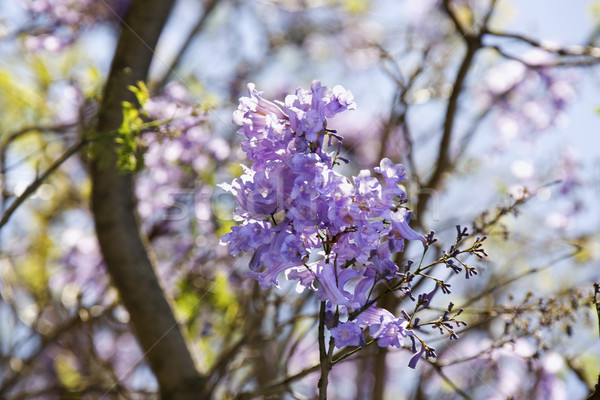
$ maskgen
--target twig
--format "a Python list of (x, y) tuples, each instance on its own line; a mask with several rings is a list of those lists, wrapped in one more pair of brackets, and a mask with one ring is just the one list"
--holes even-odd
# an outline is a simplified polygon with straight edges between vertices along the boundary
[(596, 281), (593, 285), (594, 289), (594, 295), (593, 302), (595, 305), (596, 310), (598, 318), (598, 322), (599, 334), (600, 336), (600, 283)]
[(153, 86), (156, 88), (162, 88), (166, 83), (169, 77), (174, 70), (189, 47), (196, 35), (201, 31), (212, 11), (218, 2), (220, 0), (208, 0), (203, 5), (204, 10), (202, 15), (197, 22), (186, 38), (185, 42), (182, 44), (177, 53), (166, 68), (164, 73), (156, 82)]
[(319, 319), (318, 336), (320, 361), (320, 365), (321, 375), (318, 383), (319, 395), (319, 400), (326, 400), (327, 398), (328, 375), (331, 368), (328, 358), (328, 353), (325, 347), (325, 301), (322, 301), (320, 306)]
[[(245, 400), (276, 393), (287, 390), (290, 384), (312, 373), (319, 371), (321, 364), (319, 363), (303, 370), (291, 376), (287, 377), (282, 380), (257, 389), (252, 392), (246, 392), (238, 394), (236, 398), (238, 400)], [(348, 361), (347, 354), (356, 352), (355, 349), (342, 349), (331, 358), (336, 360), (335, 363)]]
[(472, 400), (472, 398), (455, 384), (449, 377), (445, 374), (440, 366), (432, 362), (430, 364), (432, 365), (434, 369), (447, 384), (451, 386), (454, 391), (462, 397), (467, 400)]
[(579, 248), (573, 252), (568, 253), (553, 260), (544, 266), (531, 268), (519, 274), (513, 276), (488, 288), (465, 302), (465, 303), (461, 305), (461, 308), (465, 308), (472, 304), (483, 297), (488, 295), (500, 288), (508, 285), (524, 277), (540, 272), (549, 268), (564, 260), (571, 258), (576, 255), (579, 250)]
[(3, 213), (0, 222), (0, 229), (6, 224), (12, 215), (25, 200), (36, 191), (45, 180), (68, 159), (82, 149), (87, 141), (81, 140), (71, 147), (46, 170), (28, 186), (22, 194), (17, 197)]
[(498, 32), (487, 29), (482, 32), (482, 34), (505, 38), (514, 39), (525, 43), (551, 53), (554, 53), (561, 56), (581, 56), (585, 55), (599, 58), (598, 54), (599, 48), (592, 46), (579, 46), (571, 49), (563, 47), (556, 47), (545, 45), (544, 43), (520, 34), (505, 32)]
[(562, 67), (580, 67), (594, 65), (600, 63), (600, 58), (596, 57), (588, 56), (584, 54), (574, 55), (568, 55), (568, 57), (577, 57), (581, 59), (569, 59), (565, 60), (561, 59), (555, 61), (537, 64), (533, 64), (513, 55), (509, 54), (496, 45), (492, 46), (486, 46), (493, 49), (505, 58), (519, 62), (531, 69), (555, 68)]

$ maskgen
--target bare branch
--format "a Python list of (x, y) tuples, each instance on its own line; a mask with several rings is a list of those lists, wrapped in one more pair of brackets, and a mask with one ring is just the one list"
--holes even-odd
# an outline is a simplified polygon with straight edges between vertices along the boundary
[(160, 88), (165, 85), (169, 77), (179, 63), (195, 37), (203, 28), (208, 18), (219, 1), (220, 0), (206, 0), (204, 6), (204, 10), (202, 15), (199, 19), (194, 27), (188, 35), (177, 53), (172, 59), (170, 63), (161, 77), (157, 79), (153, 86), (153, 87)]
[[(447, 105), (444, 122), (443, 132), (438, 151), (437, 162), (433, 173), (427, 183), (426, 188), (433, 189), (437, 188), (441, 182), (443, 174), (450, 165), (450, 147), (453, 131), (455, 118), (458, 107), (458, 99), (462, 90), (467, 74), (473, 63), (476, 52), (481, 48), (481, 36), (476, 36), (468, 35), (464, 37), (467, 46), (466, 51), (453, 84), (452, 92)], [(426, 208), (426, 205), (430, 197), (428, 191), (422, 191), (419, 195), (416, 210), (417, 220), (420, 220)]]
[(450, 4), (450, 0), (444, 0), (443, 2), (443, 6), (444, 10), (446, 13), (450, 18), (455, 26), (455, 27), (461, 36), (465, 37), (467, 34), (466, 30), (463, 28), (457, 17), (452, 9), (452, 8)]
[(550, 62), (535, 64), (518, 57), (505, 52), (501, 47), (494, 45), (495, 46), (487, 46), (493, 49), (504, 58), (520, 62), (527, 67), (531, 69), (556, 68), (563, 67), (582, 67), (600, 64), (600, 58), (591, 56), (579, 55), (575, 55), (565, 56)]
[(0, 220), (0, 229), (7, 223), (14, 212), (22, 205), (24, 201), (36, 191), (46, 179), (68, 159), (82, 149), (86, 142), (82, 140), (72, 146), (43, 173), (38, 177), (26, 188), (24, 192), (15, 199), (8, 208), (4, 211)]
[(482, 292), (474, 296), (461, 305), (461, 308), (465, 308), (469, 306), (475, 302), (483, 297), (488, 295), (500, 288), (508, 285), (529, 275), (535, 274), (550, 268), (560, 262), (573, 257), (577, 254), (578, 250), (563, 255), (549, 262), (543, 266), (530, 268), (523, 272), (515, 275), (502, 281), (497, 283), (486, 289)]
[(463, 398), (467, 400), (472, 400), (472, 398), (459, 387), (445, 374), (440, 366), (432, 362), (431, 361), (431, 365), (432, 365), (434, 369), (445, 382), (450, 386), (451, 386), (453, 390)]

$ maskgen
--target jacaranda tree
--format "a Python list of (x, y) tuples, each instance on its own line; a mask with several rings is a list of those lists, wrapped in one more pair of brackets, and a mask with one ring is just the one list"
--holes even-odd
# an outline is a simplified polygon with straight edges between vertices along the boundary
[[(600, 60), (600, 10), (598, 3), (536, 6), (538, 22), (564, 11), (564, 25), (581, 36), (562, 38), (565, 30), (524, 29), (522, 20), (533, 16), (532, 7), (509, 1), (431, 0), (417, 2), (384, 0), (295, 1), (167, 0), (10, 0), (0, 5), (0, 188), (0, 399), (455, 399), (600, 399), (600, 298), (597, 146), (594, 128), (578, 120), (597, 121), (598, 100), (588, 98)], [(569, 21), (566, 14), (586, 16), (586, 21)]]

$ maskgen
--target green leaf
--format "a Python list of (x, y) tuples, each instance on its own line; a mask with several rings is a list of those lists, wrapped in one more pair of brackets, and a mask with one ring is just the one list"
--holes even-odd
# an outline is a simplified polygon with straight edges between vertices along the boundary
[(150, 94), (148, 89), (146, 85), (143, 81), (138, 81), (137, 86), (133, 86), (133, 85), (128, 86), (128, 89), (135, 94), (137, 100), (140, 106), (144, 106), (150, 98)]

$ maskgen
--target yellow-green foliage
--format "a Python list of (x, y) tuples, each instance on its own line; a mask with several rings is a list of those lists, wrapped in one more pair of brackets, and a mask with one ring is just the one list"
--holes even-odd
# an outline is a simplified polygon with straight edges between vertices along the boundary
[(75, 364), (73, 357), (66, 353), (58, 354), (54, 360), (54, 368), (57, 375), (62, 385), (68, 389), (75, 389), (82, 384), (82, 378)]

